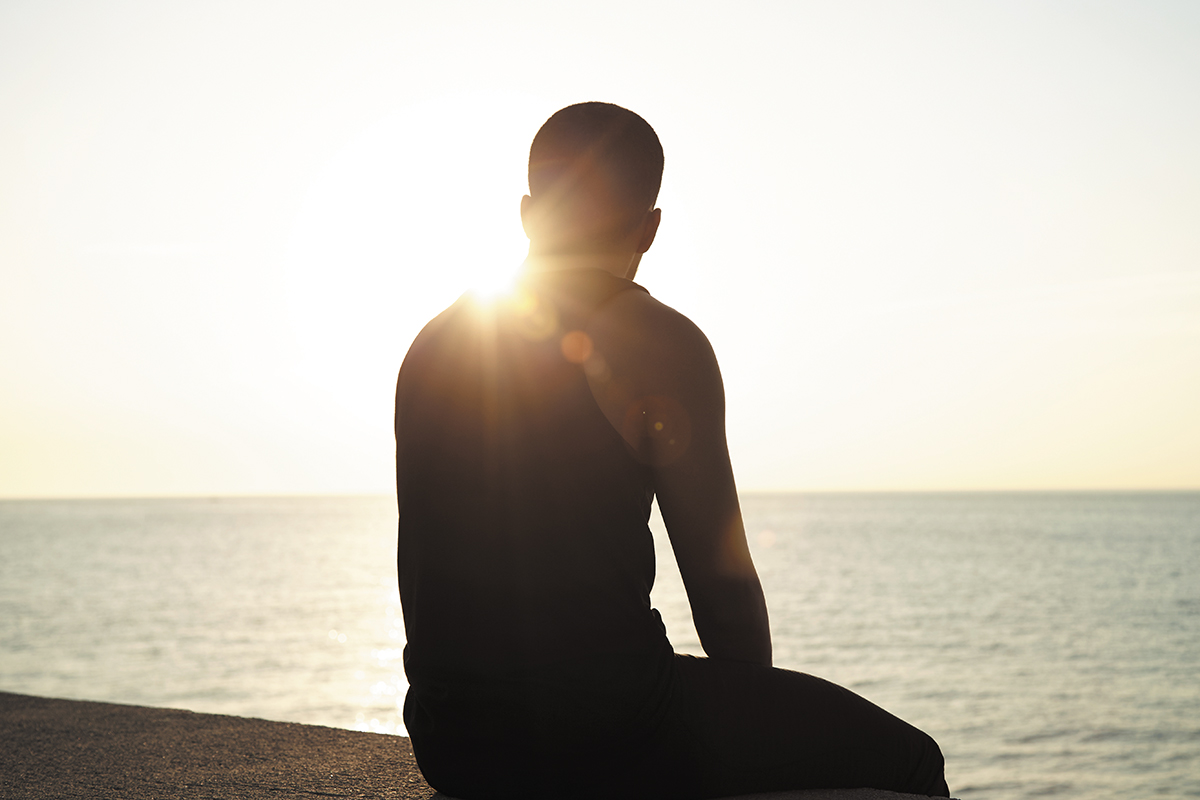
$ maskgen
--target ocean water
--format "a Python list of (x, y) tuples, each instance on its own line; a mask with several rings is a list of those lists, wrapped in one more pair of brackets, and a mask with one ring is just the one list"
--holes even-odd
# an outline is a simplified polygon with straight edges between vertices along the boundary
[[(806, 671), (846, 685), (932, 734), (944, 748), (951, 790), (962, 799), (1200, 797), (1200, 493), (839, 494), (745, 495), (742, 505), (753, 552), (767, 594), (778, 666)], [(0, 689), (41, 695), (152, 705), (398, 733), (405, 683), (400, 656), (404, 640), (394, 568), (395, 509), (390, 497), (298, 498), (0, 501)], [(653, 597), (678, 651), (701, 653), (658, 516), (654, 517), (660, 573)]]

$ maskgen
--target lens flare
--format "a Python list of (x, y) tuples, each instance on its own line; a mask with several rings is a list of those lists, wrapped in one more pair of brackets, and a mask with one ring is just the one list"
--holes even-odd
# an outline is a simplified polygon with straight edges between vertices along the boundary
[(522, 336), (532, 341), (542, 341), (553, 335), (558, 329), (558, 317), (554, 306), (538, 297), (534, 292), (519, 289), (505, 299), (515, 316), (518, 330)]
[(578, 330), (568, 332), (561, 339), (561, 349), (564, 357), (568, 361), (575, 364), (584, 364), (593, 354), (593, 344), (591, 339), (585, 332)]

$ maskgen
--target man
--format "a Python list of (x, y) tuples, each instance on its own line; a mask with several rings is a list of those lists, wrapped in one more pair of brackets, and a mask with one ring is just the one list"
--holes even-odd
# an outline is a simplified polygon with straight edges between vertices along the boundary
[[(609, 103), (583, 103), (560, 110), (537, 132), (529, 157), (529, 190), (520, 211), (531, 246), (519, 289), (512, 298), (488, 305), (468, 294), (428, 324), (413, 343), (398, 377), (396, 410), (399, 580), (407, 635), (405, 719), (419, 765), (432, 786), (458, 798), (612, 797), (698, 798), (807, 787), (871, 787), (947, 796), (941, 753), (929, 737), (849, 691), (811, 676), (773, 668), (766, 605), (746, 541), (725, 437), (723, 386), (712, 348), (696, 326), (631, 282), (659, 227), (658, 193), (664, 157), (656, 134), (640, 116)], [(674, 655), (649, 595), (654, 576), (654, 550), (647, 524), (652, 498), (657, 497), (707, 658)]]

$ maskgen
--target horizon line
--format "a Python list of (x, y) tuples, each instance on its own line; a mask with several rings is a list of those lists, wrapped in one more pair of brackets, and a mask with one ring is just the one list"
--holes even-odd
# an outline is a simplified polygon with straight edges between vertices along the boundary
[[(746, 489), (737, 491), (740, 496), (760, 495), (924, 495), (1081, 494), (1181, 494), (1200, 493), (1200, 486), (1187, 487), (1095, 488), (986, 488), (932, 489)], [(203, 500), (324, 498), (337, 499), (362, 498), (394, 498), (394, 492), (345, 492), (313, 491), (309, 492), (238, 492), (154, 493), (142, 494), (122, 493), (64, 495), (59, 494), (33, 495), (12, 495), (0, 494), (0, 502), (135, 500)]]

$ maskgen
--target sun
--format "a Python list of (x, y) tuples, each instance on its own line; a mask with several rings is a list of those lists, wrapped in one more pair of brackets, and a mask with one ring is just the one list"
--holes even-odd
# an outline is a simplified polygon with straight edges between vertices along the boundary
[[(525, 170), (529, 141), (553, 105), (523, 96), (477, 94), (434, 98), (395, 111), (352, 136), (312, 178), (295, 217), (283, 261), (281, 288), (289, 307), (298, 373), (352, 416), (370, 421), (380, 415), (405, 350), (424, 324), (468, 291), (493, 301), (513, 288), (528, 246), (520, 221), (520, 199), (527, 190)], [(485, 136), (479, 132), (480, 119), (490, 120)]]
[(485, 268), (472, 270), (466, 277), (467, 281), (468, 291), (482, 301), (487, 302), (494, 302), (512, 294), (516, 289), (521, 265), (512, 266), (489, 266)]

